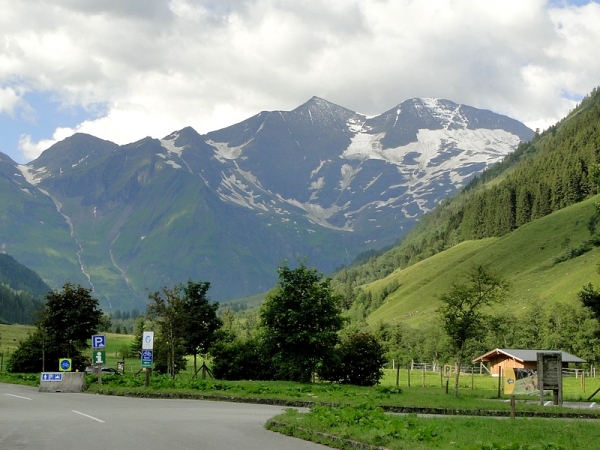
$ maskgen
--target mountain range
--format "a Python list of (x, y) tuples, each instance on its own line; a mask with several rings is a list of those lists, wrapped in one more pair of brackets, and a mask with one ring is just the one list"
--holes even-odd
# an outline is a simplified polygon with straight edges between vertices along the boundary
[(269, 290), (277, 280), (276, 266), (302, 257), (325, 274), (351, 262), (359, 253), (393, 244), (418, 222), (420, 216), (474, 177), (515, 150), (520, 142), (530, 140), (535, 134), (523, 124), (505, 116), (440, 99), (410, 99), (376, 117), (368, 117), (315, 97), (293, 110), (262, 112), (238, 124), (202, 135), (188, 127), (160, 139), (147, 138), (122, 146), (84, 134), (76, 134), (54, 145), (32, 161), (21, 166), (0, 152), (0, 249), (34, 270), (54, 289), (69, 280), (92, 288), (105, 309), (138, 307), (146, 304), (147, 290), (191, 279), (211, 282), (210, 296), (214, 301), (235, 298)]

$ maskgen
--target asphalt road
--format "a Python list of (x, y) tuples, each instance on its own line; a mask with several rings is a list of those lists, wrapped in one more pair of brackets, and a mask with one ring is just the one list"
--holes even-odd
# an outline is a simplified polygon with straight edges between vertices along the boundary
[(167, 449), (220, 450), (224, 449), (257, 450), (312, 450), (329, 448), (272, 432), (264, 429), (264, 423), (285, 408), (274, 406), (190, 400), (141, 399), (87, 394), (39, 393), (37, 388), (0, 383), (0, 450), (63, 450), (71, 448), (86, 450), (128, 449), (161, 450)]

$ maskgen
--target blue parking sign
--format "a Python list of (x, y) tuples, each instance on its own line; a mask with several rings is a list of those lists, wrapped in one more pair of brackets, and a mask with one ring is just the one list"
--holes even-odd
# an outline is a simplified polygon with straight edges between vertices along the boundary
[(93, 335), (92, 338), (92, 348), (105, 348), (106, 346), (106, 342), (105, 335)]

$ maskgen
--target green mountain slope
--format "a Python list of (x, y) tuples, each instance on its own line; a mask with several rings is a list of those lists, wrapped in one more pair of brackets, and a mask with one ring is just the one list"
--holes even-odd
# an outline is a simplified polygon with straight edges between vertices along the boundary
[(0, 322), (5, 323), (9, 323), (32, 324), (34, 320), (34, 314), (40, 306), (43, 297), (50, 289), (35, 272), (24, 266), (18, 262), (12, 257), (6, 254), (0, 254)]
[(581, 201), (596, 193), (599, 181), (600, 141), (600, 89), (595, 89), (569, 116), (528, 143), (522, 144), (516, 152), (469, 184), (457, 195), (441, 203), (436, 209), (422, 217), (419, 224), (395, 247), (381, 255), (372, 257), (364, 264), (344, 269), (336, 275), (335, 282), (351, 299), (355, 287), (384, 277), (397, 269), (409, 266), (467, 240), (503, 236), (531, 222), (563, 208)]
[[(383, 292), (393, 290), (383, 301), (382, 305), (367, 317), (369, 323), (401, 321), (414, 324), (432, 320), (439, 303), (438, 297), (449, 290), (452, 283), (458, 280), (474, 264), (489, 264), (491, 268), (504, 276), (512, 285), (508, 299), (499, 309), (517, 314), (526, 313), (530, 301), (539, 300), (546, 305), (558, 302), (577, 303), (576, 295), (583, 285), (599, 277), (596, 273), (596, 263), (599, 259), (600, 249), (596, 248), (582, 255), (556, 264), (555, 259), (566, 253), (569, 247), (577, 247), (591, 236), (587, 227), (588, 219), (595, 213), (594, 202), (599, 201), (600, 196), (590, 199), (563, 209), (526, 225), (503, 237), (466, 241), (407, 268), (397, 271), (382, 279), (364, 286), (363, 291), (371, 294), (372, 299), (381, 299)], [(360, 307), (360, 299), (367, 295), (360, 295), (354, 310)]]
[[(374, 255), (362, 264), (342, 269), (334, 278), (334, 284), (345, 293), (358, 318), (370, 315), (400, 283), (396, 296), (402, 291), (402, 284), (409, 285), (406, 280), (387, 279), (388, 275), (400, 269), (417, 270), (413, 265), (423, 263), (429, 269), (411, 276), (420, 279), (420, 283), (433, 286), (427, 295), (437, 293), (433, 280), (437, 275), (431, 265), (439, 259), (427, 260), (437, 255), (448, 258), (456, 253), (456, 258), (469, 258), (467, 253), (483, 246), (493, 246), (481, 258), (503, 269), (503, 257), (497, 261), (493, 254), (520, 254), (521, 248), (527, 248), (528, 253), (520, 255), (519, 263), (510, 267), (519, 267), (522, 272), (539, 269), (541, 262), (532, 259), (534, 254), (557, 256), (555, 246), (577, 246), (597, 223), (588, 224), (594, 212), (593, 205), (587, 203), (589, 212), (582, 211), (577, 225), (565, 225), (553, 215), (596, 194), (600, 183), (600, 89), (595, 89), (570, 115), (528, 143), (521, 145), (517, 151), (465, 187), (459, 194), (444, 201), (431, 212), (422, 217), (419, 224), (396, 246), (380, 255)], [(371, 320), (392, 319), (424, 309), (415, 307), (421, 303), (416, 299), (411, 310), (409, 302), (396, 311), (378, 311)], [(519, 237), (540, 220), (547, 225), (539, 229), (535, 238), (531, 236), (519, 243)], [(456, 260), (453, 265), (441, 269), (445, 275), (455, 276), (461, 264)], [(362, 291), (356, 288), (372, 282), (374, 287)], [(416, 292), (405, 292), (410, 298)], [(478, 239), (491, 239), (494, 244)], [(530, 282), (534, 283), (538, 280), (533, 277)], [(505, 253), (503, 245), (509, 246)]]

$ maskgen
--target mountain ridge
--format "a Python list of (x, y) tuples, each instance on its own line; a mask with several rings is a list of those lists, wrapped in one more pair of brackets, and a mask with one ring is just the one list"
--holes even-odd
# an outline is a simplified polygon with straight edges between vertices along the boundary
[[(422, 105), (406, 116), (394, 108), (396, 116), (370, 118), (314, 96), (292, 111), (263, 111), (239, 123), (201, 135), (189, 126), (158, 139), (148, 137), (122, 146), (89, 135), (77, 134), (58, 143), (29, 164), (15, 166), (14, 180), (25, 199), (31, 190), (44, 203), (46, 216), (54, 209), (53, 222), (62, 220), (63, 240), (39, 242), (36, 251), (0, 232), (2, 247), (20, 257), (55, 287), (68, 278), (93, 287), (107, 306), (140, 307), (146, 288), (155, 289), (161, 284), (184, 281), (190, 277), (212, 282), (214, 299), (236, 298), (267, 290), (276, 282), (276, 267), (283, 261), (303, 257), (326, 273), (351, 261), (359, 252), (392, 244), (417, 222), (419, 216), (482, 170), (514, 150), (521, 137), (534, 134), (522, 124), (475, 108), (471, 121), (492, 122), (485, 117), (495, 117), (496, 128), (467, 127), (471, 122), (455, 118), (460, 105), (447, 101), (411, 101), (399, 105)], [(394, 129), (417, 130), (413, 140), (404, 146), (389, 146), (400, 141), (393, 136)], [(45, 263), (47, 254), (54, 254), (55, 264), (50, 272)], [(33, 226), (26, 230), (32, 243), (38, 240)], [(11, 227), (15, 229), (21, 216), (17, 213)], [(516, 129), (520, 136), (501, 127)]]

